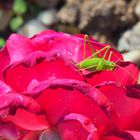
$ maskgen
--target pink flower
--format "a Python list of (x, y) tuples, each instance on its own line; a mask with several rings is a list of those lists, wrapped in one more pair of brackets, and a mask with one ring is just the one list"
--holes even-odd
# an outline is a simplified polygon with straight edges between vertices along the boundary
[[(88, 42), (86, 40), (86, 48), (84, 46), (84, 35), (71, 35), (63, 33), (59, 33), (51, 30), (47, 30), (31, 38), (28, 38), (18, 34), (12, 34), (8, 40), (5, 47), (0, 53), (1, 62), (0, 65), (0, 115), (1, 119), (0, 132), (1, 136), (8, 139), (17, 139), (30, 140), (47, 139), (52, 138), (56, 140), (62, 139), (63, 140), (93, 140), (138, 140), (140, 137), (140, 121), (139, 117), (140, 113), (140, 85), (136, 84), (138, 77), (138, 70), (134, 63), (123, 61), (122, 55), (113, 48), (110, 48), (105, 57), (106, 61), (111, 54), (110, 61), (114, 62), (115, 66), (113, 70), (108, 69), (99, 71), (97, 70), (92, 71), (88, 69), (80, 71), (76, 64), (93, 54), (92, 49), (96, 52), (104, 48), (107, 44), (100, 44), (90, 37)], [(98, 55), (101, 59), (104, 55), (106, 50), (102, 50)], [(86, 49), (85, 53), (84, 57), (84, 49)]]

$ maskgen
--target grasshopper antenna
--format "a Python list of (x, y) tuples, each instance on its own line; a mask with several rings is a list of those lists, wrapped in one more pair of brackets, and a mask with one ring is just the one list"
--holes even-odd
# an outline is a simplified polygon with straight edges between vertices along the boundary
[[(120, 60), (121, 58), (121, 57), (116, 61), (114, 66), (117, 66), (118, 67), (127, 73), (130, 77), (136, 81), (138, 80), (132, 76), (129, 71), (125, 70), (123, 69), (125, 68), (123, 68), (117, 64), (115, 64), (119, 61), (122, 61)], [(123, 86), (121, 87), (125, 87), (120, 81), (118, 77), (114, 74), (113, 73), (114, 76), (120, 84), (121, 85)], [(111, 51), (108, 58), (108, 61), (110, 61), (111, 57), (114, 53)], [(116, 57), (117, 57), (117, 56), (116, 55)], [(123, 60), (123, 62), (124, 62), (124, 61)]]
[(108, 46), (106, 46), (97, 52), (96, 52), (88, 57), (82, 61), (76, 64), (78, 65), (83, 62), (89, 59), (98, 54), (106, 49), (109, 49), (110, 48), (109, 44)]
[[(86, 34), (85, 33), (84, 40), (84, 59), (86, 59), (86, 44), (87, 42), (89, 46), (91, 51), (92, 51), (92, 54), (96, 53), (95, 52), (95, 50), (94, 50), (89, 38), (90, 37)], [(99, 57), (97, 56), (95, 55), (95, 57)]]
[(86, 44), (88, 37), (87, 33), (86, 35), (85, 33), (84, 40), (84, 56), (83, 54), (85, 60), (86, 57)]

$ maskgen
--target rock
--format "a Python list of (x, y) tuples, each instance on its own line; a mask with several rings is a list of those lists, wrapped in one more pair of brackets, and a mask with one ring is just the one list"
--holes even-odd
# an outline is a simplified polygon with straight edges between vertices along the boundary
[(24, 26), (19, 29), (18, 33), (22, 34), (26, 36), (31, 37), (36, 34), (48, 28), (46, 27), (37, 20), (35, 19), (33, 19), (31, 20), (24, 25)]
[[(100, 32), (95, 32), (93, 36), (92, 36), (95, 40), (99, 40), (97, 41), (101, 43), (104, 44), (102, 43), (107, 43), (108, 41), (106, 36), (102, 34), (98, 33)], [(110, 41), (109, 40), (109, 42), (110, 42)]]
[(106, 33), (110, 33), (113, 31), (118, 30), (118, 28), (123, 28), (133, 24), (136, 22), (136, 18), (134, 13), (134, 9), (137, 0), (129, 1), (131, 2), (126, 2), (126, 0), (116, 0), (118, 1), (110, 0), (93, 0), (95, 1), (88, 0), (90, 1), (85, 1), (81, 4), (80, 9), (80, 17), (79, 28), (85, 31), (101, 31)]
[(61, 25), (57, 25), (57, 31), (61, 32), (65, 32), (71, 34), (80, 34), (80, 30), (76, 27), (71, 25), (65, 25), (59, 24)]
[(125, 53), (123, 53), (124, 60), (127, 61), (131, 61), (135, 63), (140, 67), (140, 49), (136, 49), (129, 52)]
[(54, 24), (57, 23), (58, 20), (57, 19), (56, 13), (57, 13), (56, 9), (51, 9), (43, 11), (38, 15), (38, 20), (42, 22), (40, 23), (44, 23), (42, 24), (49, 26)]
[(67, 0), (66, 4), (61, 8), (57, 15), (60, 21), (63, 23), (75, 24), (78, 19), (77, 16), (78, 18), (78, 13), (79, 9), (80, 1), (84, 1), (82, 0)]
[(129, 0), (129, 2), (125, 0), (116, 0), (118, 1), (112, 0), (67, 0), (65, 5), (61, 8), (58, 14), (59, 20), (64, 23), (75, 24), (75, 25), (78, 24), (78, 27), (82, 30), (86, 32), (97, 32), (101, 31), (105, 33), (110, 33), (113, 31), (118, 30), (118, 28), (121, 28), (126, 27), (135, 23), (137, 19), (134, 12), (134, 7), (136, 6), (137, 2), (137, 0)]
[(128, 30), (125, 32), (124, 33), (121, 37), (118, 42), (118, 50), (120, 51), (131, 50), (140, 48), (140, 22), (137, 23), (137, 24), (133, 26), (133, 28)]
[(140, 18), (140, 0), (138, 0), (137, 4), (134, 10), (135, 13), (138, 18)]

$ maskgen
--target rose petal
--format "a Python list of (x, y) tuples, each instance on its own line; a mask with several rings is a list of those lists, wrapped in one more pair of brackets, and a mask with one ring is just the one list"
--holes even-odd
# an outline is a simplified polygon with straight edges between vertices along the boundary
[(64, 88), (74, 88), (78, 90), (95, 101), (98, 105), (100, 105), (102, 109), (106, 114), (110, 118), (114, 120), (118, 125), (118, 117), (117, 113), (110, 102), (107, 98), (102, 92), (97, 89), (86, 83), (81, 81), (70, 79), (62, 79), (51, 77), (49, 78), (51, 79), (44, 81), (40, 82), (36, 80), (33, 80), (30, 84), (28, 88), (28, 94), (31, 95), (36, 95), (42, 92), (47, 88), (61, 87)]
[(33, 113), (32, 113), (20, 108), (18, 108), (15, 115), (14, 116), (10, 115), (7, 116), (6, 119), (7, 120), (13, 123), (19, 127), (24, 129), (27, 130), (37, 131), (46, 129), (50, 127), (45, 117), (46, 116), (41, 115), (37, 115)]
[(103, 140), (127, 140), (116, 136), (106, 136), (101, 139)]
[(87, 117), (81, 114), (73, 113), (69, 114), (64, 117), (65, 122), (67, 120), (76, 120), (80, 122), (82, 124), (83, 128), (85, 128), (89, 133), (88, 138), (87, 136), (87, 140), (94, 139), (95, 140), (99, 140), (99, 135), (97, 129), (94, 125), (92, 121)]
[(37, 101), (39, 102), (39, 103), (46, 112), (48, 116), (48, 118), (54, 125), (63, 117), (67, 114), (72, 113), (77, 113), (82, 114), (88, 117), (93, 121), (95, 122), (95, 126), (98, 127), (102, 126), (106, 128), (103, 129), (112, 129), (115, 127), (116, 127), (110, 119), (105, 115), (101, 109), (96, 103), (95, 101), (76, 90), (72, 90), (66, 89), (59, 88), (55, 89), (46, 89), (40, 96)]
[(129, 133), (136, 139), (134, 140), (139, 140), (140, 138), (140, 131), (126, 131)]
[(23, 140), (38, 140), (39, 138), (40, 133), (42, 132), (39, 131), (31, 131), (27, 133), (22, 139)]
[(105, 94), (106, 96), (111, 102), (118, 113), (120, 117), (120, 125), (123, 129), (130, 130), (138, 130), (139, 132), (140, 128), (140, 100), (133, 98), (128, 97), (126, 94), (126, 90), (124, 88), (118, 87), (111, 85), (107, 86), (104, 86), (99, 88), (101, 92)]
[[(84, 79), (82, 75), (78, 72), (71, 68), (72, 67), (66, 64), (66, 63), (60, 55), (60, 57), (53, 54), (49, 57), (53, 57), (53, 60), (47, 59), (49, 54), (45, 56), (44, 57), (44, 52), (43, 54), (37, 53), (33, 54), (27, 59), (23, 61), (26, 61), (15, 65), (13, 68), (12, 66), (7, 69), (4, 74), (5, 82), (11, 86), (12, 88), (18, 92), (26, 92), (28, 84), (33, 80), (31, 79), (36, 79), (39, 81), (41, 81), (49, 79), (51, 76), (59, 78), (69, 78), (73, 79), (82, 80)], [(38, 56), (39, 54), (39, 58)], [(37, 61), (38, 60), (40, 61)]]
[(140, 84), (134, 84), (136, 85), (128, 86), (126, 89), (126, 94), (130, 97), (140, 99)]
[[(64, 33), (60, 33), (48, 30), (41, 33), (32, 38), (32, 43), (38, 47), (42, 50), (46, 51), (57, 50), (62, 53), (62, 54), (70, 59), (71, 59), (76, 62), (79, 62), (83, 60), (84, 58), (84, 35), (71, 35)], [(111, 51), (112, 51), (114, 55), (112, 55), (111, 60), (112, 61), (122, 60), (122, 55), (114, 49), (112, 47), (108, 52), (106, 56), (106, 59), (108, 59), (108, 57)], [(108, 45), (104, 44), (101, 44), (97, 42), (93, 39), (92, 40), (90, 36), (89, 38), (91, 43), (90, 43), (92, 47), (93, 47), (95, 51), (97, 51), (101, 49), (106, 46)], [(92, 51), (90, 46), (89, 45), (89, 44), (87, 40), (86, 47), (86, 57), (92, 55)], [(103, 56), (105, 52), (105, 50), (100, 53), (100, 56)], [(64, 46), (65, 43), (65, 48)]]
[(11, 91), (11, 88), (6, 84), (2, 81), (0, 79), (0, 95), (5, 94)]
[(97, 129), (94, 125), (92, 121), (87, 117), (81, 114), (73, 113), (69, 114), (64, 117), (64, 120), (75, 120), (79, 121), (82, 125), (89, 133), (94, 133), (92, 132), (97, 131)]
[(92, 85), (96, 85), (95, 86), (103, 82), (115, 81), (119, 84), (121, 85), (119, 86), (127, 86), (132, 85), (136, 83), (138, 78), (138, 71), (139, 73), (138, 69), (135, 64), (134, 64), (130, 62), (122, 62), (125, 63), (121, 66), (120, 66), (114, 70), (110, 71), (112, 70), (106, 71), (102, 71), (94, 73), (86, 77), (88, 83)]
[[(75, 88), (80, 91), (84, 93), (85, 94), (86, 94), (92, 90), (91, 92), (95, 92), (99, 89), (96, 89), (90, 85), (82, 81), (77, 80), (73, 79), (68, 79), (62, 78), (64, 79), (54, 77), (50, 77), (48, 80), (42, 81), (40, 82), (35, 79), (32, 80), (28, 87), (27, 91), (29, 95), (35, 95), (43, 91), (47, 88), (54, 87), (60, 87), (71, 88)], [(94, 98), (95, 102), (96, 101), (98, 100)]]
[(16, 108), (20, 106), (20, 107), (24, 107), (33, 112), (39, 112), (41, 109), (39, 104), (33, 99), (29, 97), (22, 95), (20, 95), (16, 93), (11, 92), (3, 95), (0, 95), (0, 116), (4, 116), (4, 115), (9, 113), (9, 111), (10, 109), (13, 113), (15, 109), (15, 106)]
[(5, 139), (12, 140), (16, 140), (20, 137), (19, 136), (15, 127), (16, 126), (11, 125), (13, 124), (8, 123), (6, 124), (1, 124), (0, 127), (0, 138)]
[(0, 50), (0, 61), (1, 59), (0, 68), (0, 79), (2, 79), (2, 72), (6, 66), (10, 63), (10, 58), (6, 47), (4, 47), (4, 48)]
[(36, 48), (28, 38), (24, 36), (17, 34), (12, 34), (7, 41), (6, 44), (7, 49), (9, 53), (10, 59), (10, 63), (16, 62), (21, 60), (28, 56), (31, 52), (37, 50)]
[(63, 33), (52, 31), (54, 30), (47, 30), (42, 32), (38, 34), (37, 34), (31, 38), (31, 40), (34, 45), (35, 46), (36, 46), (42, 51), (47, 51), (48, 50), (48, 46), (57, 36), (61, 36)]
[(32, 112), (37, 113), (41, 111), (41, 108), (39, 104), (31, 97), (30, 97), (23, 95), (19, 95), (17, 94), (16, 98), (13, 103), (15, 103), (16, 107), (20, 106), (23, 107)]
[(106, 140), (135, 140), (133, 136), (129, 133), (126, 131), (121, 131), (115, 130), (106, 135), (101, 138), (101, 139)]
[(59, 126), (58, 124), (57, 128), (61, 136), (61, 139), (64, 140), (74, 140), (72, 139), (77, 140), (86, 140), (88, 136), (88, 132), (84, 129), (80, 123), (80, 122), (72, 120), (68, 120), (70, 121), (66, 121), (59, 123)]
[[(137, 65), (131, 62), (119, 62), (121, 63), (117, 65), (121, 66), (119, 70), (116, 70), (116, 73), (115, 73), (118, 78), (119, 78), (123, 85), (128, 85), (126, 86), (132, 85), (136, 83), (138, 79), (139, 73), (138, 67), (136, 66)], [(122, 74), (124, 76), (121, 76)], [(121, 72), (121, 75), (120, 74)]]

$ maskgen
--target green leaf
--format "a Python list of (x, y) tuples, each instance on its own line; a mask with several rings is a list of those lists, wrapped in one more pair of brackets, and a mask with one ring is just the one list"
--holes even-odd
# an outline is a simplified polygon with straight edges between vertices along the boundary
[(14, 13), (18, 15), (24, 14), (27, 10), (27, 5), (25, 1), (23, 0), (14, 0), (13, 9)]
[(5, 44), (5, 40), (2, 38), (0, 38), (0, 48), (2, 48)]
[(22, 17), (19, 16), (14, 18), (10, 21), (10, 26), (11, 30), (16, 31), (18, 30), (16, 29), (20, 29), (18, 28), (23, 24), (23, 20)]

